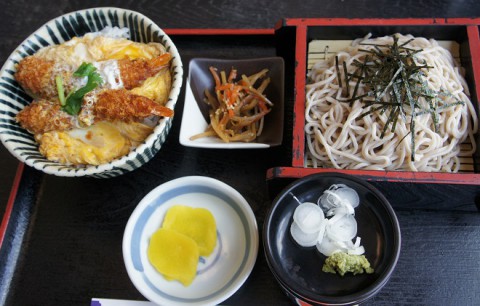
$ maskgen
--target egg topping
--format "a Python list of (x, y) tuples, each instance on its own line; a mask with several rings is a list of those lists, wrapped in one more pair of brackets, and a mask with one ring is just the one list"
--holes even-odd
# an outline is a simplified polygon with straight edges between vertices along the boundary
[[(49, 96), (58, 96), (64, 108), (61, 97), (65, 91), (65, 99), (72, 98), (77, 91), (81, 91), (88, 81), (88, 77), (71, 75), (79, 66), (89, 63), (95, 68), (101, 82), (98, 87), (83, 96), (83, 111), (81, 116), (71, 116), (72, 125), (77, 128), (69, 131), (57, 130), (44, 132), (37, 132), (34, 136), (39, 144), (39, 152), (49, 160), (69, 165), (98, 165), (107, 163), (126, 154), (145, 140), (153, 131), (153, 126), (158, 123), (159, 118), (154, 116), (135, 122), (107, 121), (95, 121), (92, 109), (96, 102), (96, 95), (99, 90), (114, 90), (124, 88), (124, 84), (119, 66), (119, 60), (150, 60), (166, 53), (165, 47), (159, 43), (141, 43), (128, 40), (129, 34), (127, 28), (107, 27), (100, 32), (88, 33), (81, 37), (75, 37), (65, 43), (46, 47), (39, 50), (34, 56), (47, 61), (45, 65), (50, 61), (55, 62), (48, 80), (41, 79), (41, 83), (46, 85), (56, 84), (57, 88), (48, 85), (45, 89), (32, 88)], [(147, 78), (137, 87), (131, 89), (132, 94), (148, 98), (160, 105), (164, 105), (168, 99), (172, 83), (170, 72), (168, 67)], [(61, 96), (58, 88), (62, 88)]]

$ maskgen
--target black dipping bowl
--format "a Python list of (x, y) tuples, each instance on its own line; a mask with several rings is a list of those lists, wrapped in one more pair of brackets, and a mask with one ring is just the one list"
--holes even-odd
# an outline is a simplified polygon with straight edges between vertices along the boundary
[[(337, 173), (319, 173), (302, 178), (295, 181), (284, 189), (274, 200), (264, 222), (263, 241), (267, 262), (273, 274), (286, 294), (297, 303), (300, 301), (312, 305), (352, 305), (361, 303), (372, 297), (386, 284), (392, 273), (399, 257), (401, 241), (400, 227), (394, 211), (386, 198), (375, 188), (364, 180), (348, 175)], [(322, 272), (322, 267), (325, 261), (326, 257), (317, 251), (316, 247), (301, 247), (291, 238), (290, 229), (293, 213), (298, 204), (293, 195), (301, 202), (316, 202), (325, 190), (333, 184), (344, 184), (356, 190), (360, 198), (360, 204), (355, 210), (355, 215), (358, 226), (357, 236), (361, 237), (361, 243), (365, 249), (365, 255), (374, 269), (374, 274), (363, 274), (355, 275), (348, 273), (343, 276), (336, 274)]]

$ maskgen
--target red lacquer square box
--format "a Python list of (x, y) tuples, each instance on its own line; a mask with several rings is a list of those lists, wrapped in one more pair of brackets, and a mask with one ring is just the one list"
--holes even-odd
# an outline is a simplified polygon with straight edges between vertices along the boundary
[[(480, 185), (480, 157), (479, 150), (470, 158), (466, 167), (457, 173), (427, 172), (399, 171), (358, 170), (346, 170), (331, 168), (314, 168), (310, 167), (307, 159), (304, 128), (305, 124), (305, 88), (307, 81), (307, 72), (311, 64), (312, 53), (310, 43), (315, 40), (352, 40), (371, 33), (373, 37), (400, 33), (431, 38), (441, 41), (453, 41), (456, 46), (456, 56), (465, 71), (465, 78), (470, 89), (471, 98), (478, 112), (478, 105), (480, 94), (480, 49), (479, 30), (480, 18), (441, 19), (284, 19), (276, 25), (276, 34), (279, 39), (277, 47), (285, 58), (294, 62), (292, 70), (295, 86), (294, 95), (293, 118), (292, 162), (291, 167), (278, 167), (267, 170), (267, 179), (284, 178), (298, 178), (310, 174), (322, 172), (339, 172), (363, 177), (371, 181), (440, 184), (453, 184)], [(479, 132), (476, 134), (476, 143), (480, 142)]]

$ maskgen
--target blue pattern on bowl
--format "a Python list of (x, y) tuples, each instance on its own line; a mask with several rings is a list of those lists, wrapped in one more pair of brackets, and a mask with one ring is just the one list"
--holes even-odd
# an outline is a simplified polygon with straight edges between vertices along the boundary
[(25, 57), (33, 54), (43, 47), (64, 42), (75, 36), (81, 36), (89, 32), (99, 31), (108, 26), (128, 27), (130, 29), (131, 39), (138, 42), (148, 42), (152, 41), (162, 43), (172, 55), (172, 88), (166, 106), (174, 110), (183, 81), (183, 66), (176, 47), (170, 39), (153, 21), (141, 14), (130, 10), (106, 7), (82, 10), (63, 15), (50, 21), (27, 38), (9, 57), (0, 72), (0, 138), (3, 144), (13, 155), (26, 164), (46, 173), (61, 176), (88, 176), (98, 178), (106, 178), (118, 176), (138, 168), (150, 160), (161, 148), (171, 128), (173, 117), (167, 118), (162, 118), (152, 134), (147, 137), (143, 143), (126, 155), (109, 163), (97, 166), (77, 167), (59, 164), (48, 160), (39, 153), (37, 144), (32, 135), (22, 128), (15, 120), (16, 114), (32, 100), (21, 88), (14, 78), (15, 66)]
[[(245, 268), (251, 251), (252, 243), (251, 238), (252, 234), (249, 228), (249, 223), (246, 216), (235, 200), (228, 195), (216, 189), (201, 185), (187, 185), (170, 190), (162, 194), (151, 203), (145, 207), (140, 214), (132, 232), (130, 246), (131, 260), (135, 269), (142, 273), (143, 280), (150, 288), (153, 292), (165, 299), (181, 303), (200, 303), (212, 299), (213, 297), (221, 295), (237, 281), (237, 279)], [(241, 263), (234, 275), (220, 288), (214, 292), (210, 293), (198, 298), (186, 298), (177, 296), (173, 296), (163, 291), (162, 288), (154, 284), (147, 276), (144, 272), (143, 264), (150, 264), (142, 262), (141, 249), (141, 237), (145, 227), (150, 218), (159, 207), (169, 200), (185, 193), (203, 193), (214, 196), (221, 199), (235, 211), (239, 218), (242, 224), (246, 241), (246, 246)]]

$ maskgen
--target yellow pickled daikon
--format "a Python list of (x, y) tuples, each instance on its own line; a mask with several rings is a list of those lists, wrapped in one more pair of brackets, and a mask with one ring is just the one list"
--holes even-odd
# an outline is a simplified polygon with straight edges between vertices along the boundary
[(169, 208), (163, 221), (162, 227), (155, 232), (151, 237), (147, 251), (147, 255), (150, 262), (155, 268), (159, 272), (168, 280), (179, 280), (183, 285), (188, 286), (192, 283), (196, 275), (198, 261), (200, 256), (207, 256), (212, 253), (216, 245), (217, 236), (215, 219), (209, 210), (202, 208), (196, 208), (180, 205), (176, 205)]
[(204, 208), (195, 208), (181, 205), (177, 205), (171, 207), (168, 211), (163, 222), (163, 227), (174, 230), (190, 237), (197, 242), (200, 256), (207, 256), (211, 254), (215, 248), (217, 237), (215, 220), (211, 212)]
[(186, 286), (190, 285), (193, 281), (196, 275), (197, 267), (199, 256), (199, 250), (195, 241), (191, 238), (187, 236), (170, 229), (160, 228), (151, 237), (147, 252), (148, 258), (152, 265), (168, 280), (177, 280)]

